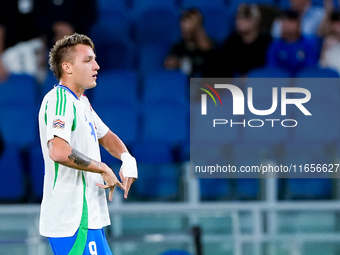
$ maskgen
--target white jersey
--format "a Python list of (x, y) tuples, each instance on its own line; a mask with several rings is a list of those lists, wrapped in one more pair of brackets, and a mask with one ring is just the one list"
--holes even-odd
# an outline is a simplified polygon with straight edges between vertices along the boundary
[(79, 99), (71, 90), (64, 86), (58, 85), (48, 93), (44, 98), (39, 113), (39, 127), (41, 143), (45, 165), (45, 171), (43, 193), (40, 218), (40, 234), (49, 237), (64, 237), (73, 236), (81, 224), (82, 227), (86, 227), (90, 229), (99, 229), (110, 224), (106, 195), (105, 190), (96, 186), (96, 182), (103, 184), (103, 180), (100, 174), (77, 170), (54, 162), (49, 156), (49, 151), (47, 146), (47, 142), (57, 136), (68, 142), (73, 148), (94, 160), (101, 161), (98, 139), (106, 135), (109, 129), (101, 120), (92, 108), (86, 96), (82, 95)]

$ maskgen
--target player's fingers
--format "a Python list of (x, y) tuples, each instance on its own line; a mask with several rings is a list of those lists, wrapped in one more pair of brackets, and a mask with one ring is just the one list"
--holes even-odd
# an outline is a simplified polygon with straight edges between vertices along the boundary
[(121, 189), (125, 191), (125, 187), (121, 182), (117, 181), (115, 185), (116, 185), (121, 188)]
[(109, 201), (112, 201), (114, 191), (115, 187), (115, 185), (111, 187), (109, 193)]
[(135, 178), (127, 178), (127, 182), (125, 186), (126, 190), (125, 188), (124, 197), (126, 199), (127, 199), (130, 188), (132, 183), (134, 182)]
[(96, 183), (96, 186), (100, 187), (98, 188), (107, 189), (111, 187), (109, 185), (99, 184), (101, 183)]
[(123, 176), (123, 174), (121, 178), (122, 183), (125, 188), (127, 187), (127, 184), (128, 178)]

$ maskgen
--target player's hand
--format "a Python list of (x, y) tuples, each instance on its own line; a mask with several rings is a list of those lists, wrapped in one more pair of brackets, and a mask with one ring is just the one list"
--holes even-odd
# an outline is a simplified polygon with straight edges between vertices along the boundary
[(137, 178), (129, 177), (124, 177), (122, 170), (120, 170), (119, 174), (121, 179), (123, 183), (124, 188), (125, 186), (124, 198), (127, 199), (130, 188), (132, 184), (136, 179)]
[(125, 188), (124, 196), (125, 200), (128, 196), (128, 193), (130, 189), (132, 183), (138, 178), (138, 174), (137, 165), (135, 158), (131, 156), (128, 152), (124, 152), (121, 156), (122, 164), (119, 174)]
[(114, 173), (111, 168), (109, 168), (106, 164), (102, 163), (104, 170), (102, 174), (101, 174), (103, 179), (105, 183), (104, 185), (102, 184), (97, 183), (96, 185), (101, 188), (106, 189), (110, 189), (109, 194), (109, 201), (112, 201), (114, 190), (116, 186), (120, 187), (123, 191), (125, 191), (125, 187), (118, 179)]

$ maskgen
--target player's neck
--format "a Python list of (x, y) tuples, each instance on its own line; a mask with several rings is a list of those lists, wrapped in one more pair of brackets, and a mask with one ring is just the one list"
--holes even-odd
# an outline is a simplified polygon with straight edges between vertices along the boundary
[(77, 84), (71, 82), (64, 79), (60, 79), (60, 85), (62, 85), (70, 89), (77, 97), (79, 99), (84, 92), (85, 91), (82, 87), (77, 85)]

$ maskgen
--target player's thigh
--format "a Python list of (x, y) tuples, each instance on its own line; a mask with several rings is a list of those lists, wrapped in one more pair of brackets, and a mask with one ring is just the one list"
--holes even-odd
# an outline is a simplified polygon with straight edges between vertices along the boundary
[(73, 246), (75, 242), (78, 232), (78, 230), (75, 235), (70, 237), (51, 238), (48, 238), (50, 245), (54, 255), (65, 255), (69, 253)]
[(112, 253), (106, 239), (103, 229), (93, 230), (89, 229), (87, 237), (87, 242), (84, 251), (83, 255), (112, 255)]

